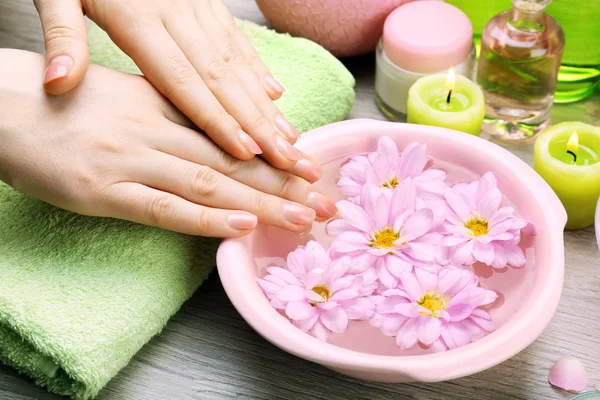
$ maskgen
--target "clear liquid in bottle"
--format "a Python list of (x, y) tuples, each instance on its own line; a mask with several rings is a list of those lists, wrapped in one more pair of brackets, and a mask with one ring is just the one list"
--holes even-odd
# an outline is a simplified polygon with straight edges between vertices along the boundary
[(518, 141), (531, 139), (548, 126), (564, 45), (564, 34), (559, 24), (552, 18), (544, 13), (544, 9), (551, 0), (513, 0), (513, 9), (498, 14), (488, 22), (482, 34), (477, 80), (484, 93), (486, 101), (486, 116), (484, 121), (483, 130), (494, 139), (506, 141)]

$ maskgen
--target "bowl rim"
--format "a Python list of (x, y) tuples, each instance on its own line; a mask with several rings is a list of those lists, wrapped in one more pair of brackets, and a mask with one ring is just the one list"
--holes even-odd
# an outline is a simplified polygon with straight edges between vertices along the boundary
[(377, 380), (377, 374), (386, 374), (386, 378), (381, 380), (393, 381), (388, 375), (402, 375), (402, 381), (443, 381), (470, 375), (498, 364), (518, 353), (534, 341), (549, 324), (558, 306), (562, 290), (564, 274), (564, 249), (562, 232), (567, 218), (566, 212), (559, 200), (547, 183), (522, 160), (507, 150), (481, 138), (443, 128), (365, 119), (355, 119), (325, 126), (304, 134), (295, 146), (305, 151), (323, 140), (338, 140), (344, 136), (362, 131), (376, 131), (379, 137), (391, 133), (409, 132), (430, 135), (437, 139), (458, 141), (466, 146), (475, 146), (494, 162), (498, 162), (520, 180), (524, 181), (536, 203), (549, 205), (541, 208), (545, 219), (552, 232), (549, 245), (551, 262), (546, 282), (530, 308), (516, 321), (509, 319), (503, 328), (507, 328), (502, 335), (489, 335), (476, 342), (454, 350), (431, 354), (407, 356), (393, 356), (369, 354), (340, 347), (318, 340), (289, 323), (273, 323), (273, 320), (289, 321), (272, 308), (254, 307), (251, 302), (258, 284), (247, 285), (240, 284), (249, 273), (241, 266), (242, 262), (238, 255), (245, 251), (249, 241), (248, 237), (225, 240), (219, 247), (217, 255), (217, 265), (222, 284), (229, 298), (245, 320), (263, 337), (280, 348), (292, 354), (337, 370), (343, 370), (348, 373), (369, 374), (370, 379)]

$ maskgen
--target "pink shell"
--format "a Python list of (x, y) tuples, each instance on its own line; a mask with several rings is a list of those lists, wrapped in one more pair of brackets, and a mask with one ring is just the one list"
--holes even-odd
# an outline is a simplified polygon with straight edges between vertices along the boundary
[(563, 358), (558, 360), (550, 370), (548, 380), (553, 385), (566, 390), (579, 392), (586, 389), (588, 377), (585, 368), (581, 361), (573, 358)]
[(411, 0), (257, 0), (258, 5), (267, 19), (277, 31), (289, 33), (293, 36), (305, 37), (318, 43), (337, 56), (343, 57), (364, 54), (374, 50), (382, 33), (385, 19), (395, 8)]

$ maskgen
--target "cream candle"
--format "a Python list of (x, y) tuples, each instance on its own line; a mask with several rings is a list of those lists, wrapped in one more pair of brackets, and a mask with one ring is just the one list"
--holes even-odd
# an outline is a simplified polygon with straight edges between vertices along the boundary
[(447, 75), (441, 74), (421, 78), (410, 88), (408, 98), (408, 123), (437, 126), (456, 130), (475, 135), (479, 135), (485, 113), (485, 103), (483, 94), (478, 85), (461, 75), (456, 76), (451, 68)]
[(568, 214), (566, 229), (582, 229), (592, 225), (597, 202), (600, 195), (600, 128), (578, 122), (566, 122), (547, 128), (535, 142), (534, 168), (546, 181), (553, 189), (560, 199)]

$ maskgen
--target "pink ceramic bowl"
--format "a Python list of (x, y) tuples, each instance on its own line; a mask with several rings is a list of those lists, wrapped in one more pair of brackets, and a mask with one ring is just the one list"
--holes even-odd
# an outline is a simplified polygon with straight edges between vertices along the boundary
[(309, 154), (324, 166), (324, 175), (317, 186), (336, 199), (343, 199), (335, 185), (340, 166), (351, 155), (376, 149), (377, 138), (386, 135), (392, 137), (401, 149), (414, 140), (425, 143), (436, 167), (448, 171), (448, 181), (472, 180), (490, 170), (497, 176), (500, 190), (505, 194), (504, 203), (513, 205), (521, 216), (532, 222), (537, 230), (537, 236), (525, 236), (522, 241), (527, 259), (526, 267), (493, 272), (487, 266), (476, 266), (475, 270), (483, 287), (497, 291), (500, 297), (490, 312), (496, 324), (497, 330), (476, 342), (457, 349), (440, 353), (431, 353), (418, 347), (407, 351), (398, 349), (394, 338), (385, 336), (366, 322), (353, 321), (344, 334), (331, 334), (327, 344), (318, 340), (296, 328), (282, 315), (273, 309), (255, 281), (255, 277), (264, 275), (266, 267), (282, 260), (299, 245), (313, 239), (329, 246), (331, 240), (324, 233), (324, 224), (315, 224), (310, 234), (302, 237), (272, 227), (260, 226), (250, 236), (224, 241), (218, 252), (217, 261), (220, 278), (231, 301), (248, 323), (266, 339), (290, 353), (351, 376), (369, 380), (393, 382), (426, 381), (441, 381), (469, 375), (496, 365), (516, 354), (535, 340), (549, 323), (558, 305), (562, 289), (564, 264), (563, 229), (567, 218), (565, 210), (549, 186), (527, 165), (513, 154), (494, 144), (473, 136), (435, 127), (366, 120), (352, 120), (323, 127), (302, 136), (296, 146)]

